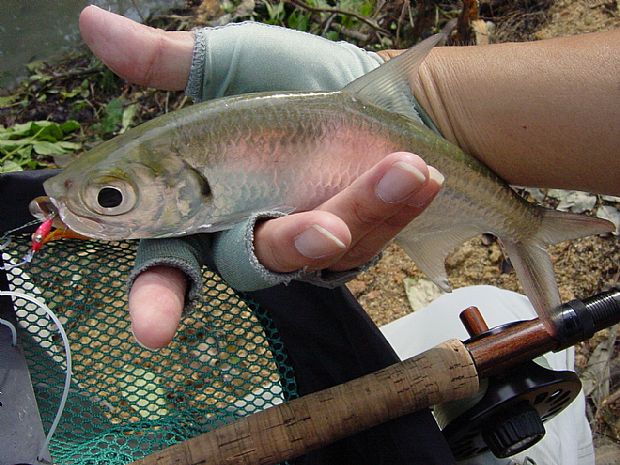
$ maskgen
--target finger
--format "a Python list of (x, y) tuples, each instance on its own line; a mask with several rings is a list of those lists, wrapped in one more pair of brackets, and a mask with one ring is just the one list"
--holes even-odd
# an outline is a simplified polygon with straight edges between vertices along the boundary
[(284, 273), (304, 268), (319, 269), (327, 267), (345, 253), (351, 242), (351, 235), (345, 223), (338, 217), (328, 212), (314, 210), (295, 214), (281, 218), (271, 219), (257, 224), (254, 235), (255, 254), (261, 264), (271, 271)]
[[(258, 259), (266, 268), (278, 272), (288, 272), (305, 267), (312, 269), (329, 268), (335, 270), (344, 270), (359, 266), (378, 253), (397, 231), (419, 214), (436, 193), (437, 187), (434, 183), (429, 183), (429, 169), (419, 156), (407, 153), (396, 153), (387, 157), (340, 193), (322, 205), (317, 210), (266, 221), (258, 225), (255, 232), (255, 252)], [(339, 263), (343, 256), (348, 257), (343, 264)], [(399, 215), (404, 208), (405, 214)]]
[(428, 183), (429, 177), (429, 171), (427, 165), (419, 156), (404, 152), (397, 152), (388, 156), (360, 177), (347, 188), (321, 205), (318, 209), (329, 212), (339, 217), (347, 224), (352, 236), (352, 245), (357, 244), (363, 237), (372, 232), (388, 219), (392, 217), (402, 209), (410, 199)]
[(429, 165), (429, 181), (407, 201), (405, 205), (392, 216), (388, 218), (354, 244), (346, 254), (330, 267), (333, 271), (341, 271), (355, 268), (369, 261), (381, 250), (406, 226), (425, 210), (440, 191), (444, 180), (443, 175), (433, 167)]
[(163, 266), (156, 266), (143, 272), (135, 279), (129, 294), (129, 310), (132, 323), (132, 331), (138, 342), (147, 348), (154, 349), (163, 347), (171, 341), (179, 324), (183, 309), (187, 285), (185, 276), (179, 269)]
[(194, 39), (191, 32), (177, 31), (167, 32), (149, 27), (91, 5), (85, 8), (80, 15), (79, 24), (82, 37), (92, 52), (117, 74), (130, 82), (166, 90), (183, 90), (187, 82), (191, 63)]

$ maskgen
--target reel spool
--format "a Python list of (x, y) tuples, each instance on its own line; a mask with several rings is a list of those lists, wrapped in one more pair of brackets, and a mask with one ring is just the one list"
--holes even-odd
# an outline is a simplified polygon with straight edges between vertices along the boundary
[[(457, 460), (463, 460), (490, 450), (497, 458), (505, 458), (525, 450), (539, 441), (545, 434), (543, 422), (554, 417), (573, 401), (581, 389), (581, 383), (577, 375), (571, 371), (555, 371), (544, 367), (532, 361), (528, 361), (506, 373), (488, 378), (486, 392), (475, 405), (471, 406), (471, 402), (463, 409), (463, 402), (437, 407), (435, 411), (436, 418)], [(472, 338), (476, 338), (499, 332), (514, 324), (502, 325), (489, 330), (476, 307), (470, 307), (461, 314), (461, 318)]]

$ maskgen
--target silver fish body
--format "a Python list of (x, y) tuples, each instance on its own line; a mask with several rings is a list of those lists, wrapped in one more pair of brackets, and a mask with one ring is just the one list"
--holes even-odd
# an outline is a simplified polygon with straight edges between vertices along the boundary
[[(63, 216), (70, 227), (81, 233), (105, 240), (173, 236), (226, 229), (252, 212), (279, 209), (299, 211), (312, 209), (346, 187), (385, 156), (396, 151), (414, 152), (441, 171), (446, 180), (433, 208), (414, 222), (418, 234), (435, 233), (439, 224), (454, 227), (472, 227), (504, 237), (519, 237), (540, 223), (540, 212), (526, 203), (486, 167), (425, 127), (408, 118), (364, 103), (346, 94), (335, 92), (250, 95), (207, 102), (144, 125), (100, 146), (59, 175), (46, 183), (45, 188), (51, 198), (68, 207)], [(104, 222), (92, 230), (70, 217), (74, 209), (88, 211), (86, 195), (66, 196), (66, 186), (78, 184), (86, 172), (96, 173), (98, 186), (131, 183), (133, 191), (140, 191), (129, 228), (127, 221), (130, 215), (124, 214), (118, 226)], [(179, 218), (169, 209), (183, 212)], [(167, 197), (173, 197), (176, 202), (164, 202)]]

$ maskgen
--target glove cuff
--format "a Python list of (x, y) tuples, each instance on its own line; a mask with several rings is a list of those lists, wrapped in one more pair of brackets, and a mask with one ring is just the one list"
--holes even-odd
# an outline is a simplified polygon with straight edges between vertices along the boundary
[(281, 217), (286, 214), (276, 211), (268, 211), (252, 215), (247, 221), (232, 229), (219, 233), (213, 240), (213, 253), (215, 264), (221, 277), (234, 289), (245, 292), (258, 290), (281, 284), (288, 284), (293, 280), (298, 280), (322, 287), (333, 288), (340, 286), (352, 279), (378, 261), (379, 255), (364, 266), (342, 272), (331, 272), (327, 270), (312, 270), (302, 269), (288, 273), (277, 273), (269, 270), (261, 264), (255, 254), (254, 245), (254, 233), (255, 225), (258, 220)]
[(185, 299), (185, 311), (194, 307), (202, 294), (203, 285), (201, 256), (205, 248), (203, 242), (209, 240), (206, 235), (199, 235), (180, 238), (156, 239), (149, 239), (141, 240), (137, 252), (134, 267), (128, 278), (127, 285), (128, 291), (132, 287), (138, 275), (147, 270), (156, 266), (168, 266), (180, 269), (185, 275), (188, 283)]

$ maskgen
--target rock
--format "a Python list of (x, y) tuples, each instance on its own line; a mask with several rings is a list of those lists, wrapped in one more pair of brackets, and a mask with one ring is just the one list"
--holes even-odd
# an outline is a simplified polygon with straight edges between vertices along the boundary
[(349, 290), (350, 290), (353, 295), (357, 297), (367, 290), (367, 283), (364, 281), (359, 279), (355, 279), (346, 284)]
[(616, 229), (611, 233), (617, 236), (620, 234), (620, 211), (614, 207), (610, 205), (604, 205), (599, 207), (596, 212), (596, 216), (610, 221), (615, 224)]
[(542, 189), (538, 188), (524, 188), (525, 191), (535, 200), (539, 203), (543, 203), (546, 197), (545, 193)]
[(563, 211), (570, 211), (574, 213), (583, 213), (593, 209), (597, 201), (596, 195), (578, 191), (566, 191), (555, 189), (548, 191), (548, 195), (560, 201), (557, 207), (558, 210)]
[(444, 293), (440, 288), (431, 281), (427, 279), (419, 279), (405, 278), (404, 281), (405, 290), (411, 307), (413, 311), (418, 310), (427, 306), (438, 297)]

